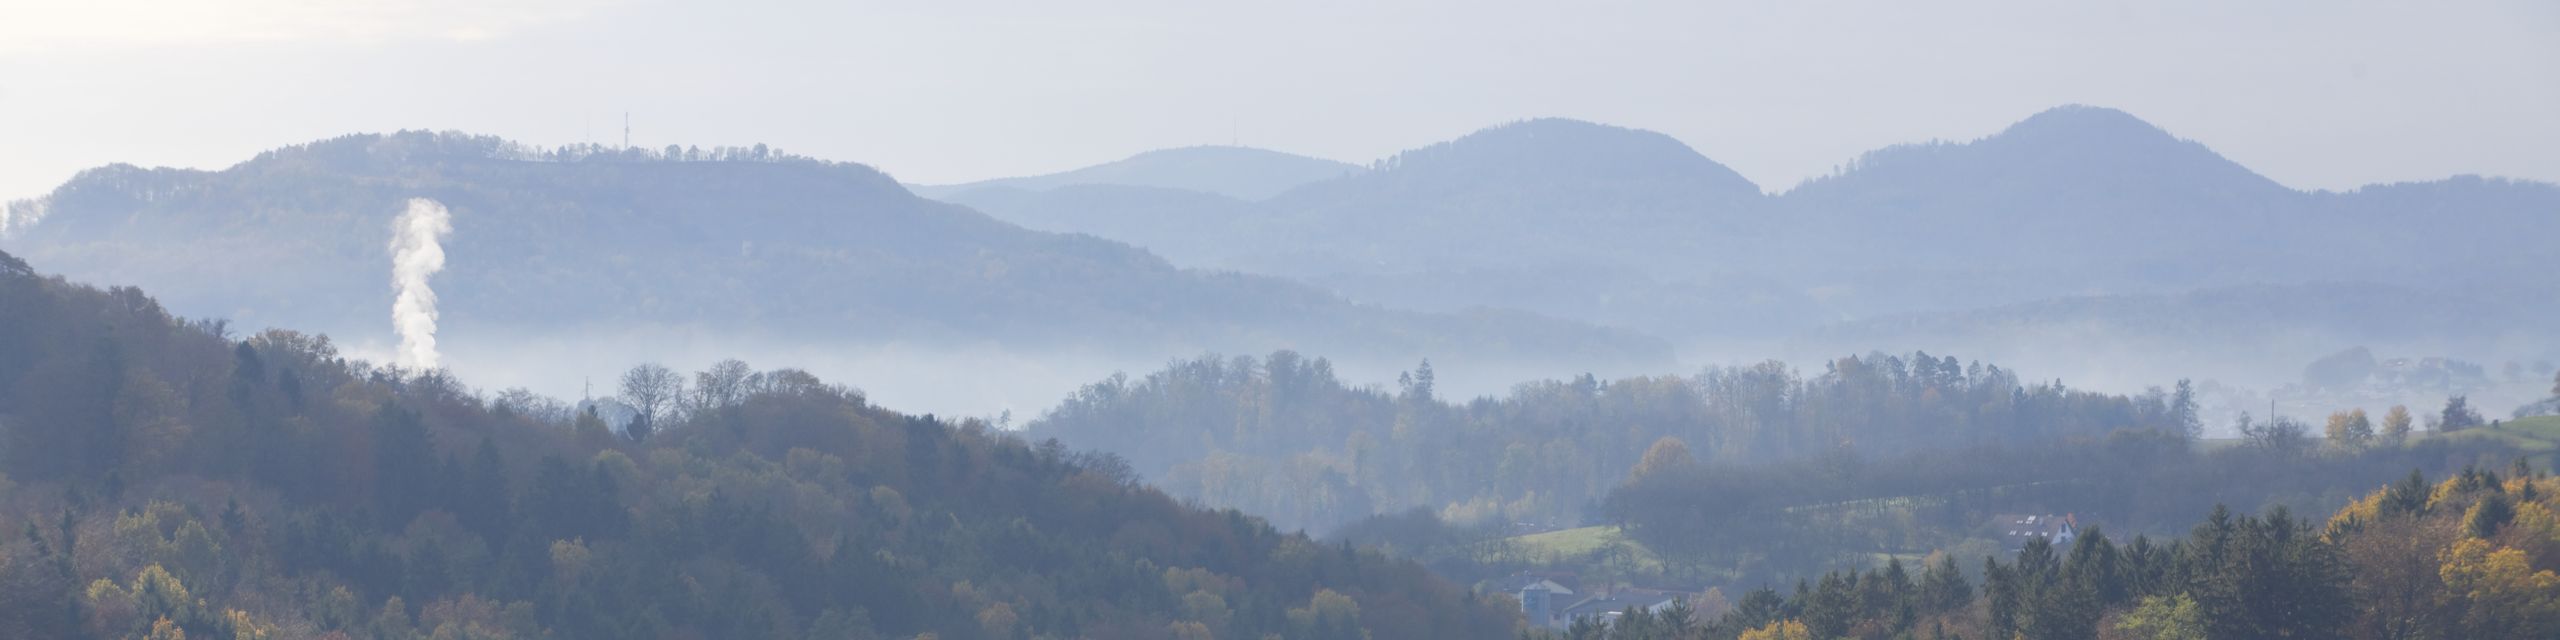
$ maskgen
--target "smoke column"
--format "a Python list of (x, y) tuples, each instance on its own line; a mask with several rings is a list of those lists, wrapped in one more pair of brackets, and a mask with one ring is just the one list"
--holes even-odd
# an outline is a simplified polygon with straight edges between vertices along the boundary
[(441, 365), (435, 335), (437, 328), (437, 299), (428, 279), (444, 267), (446, 255), (439, 242), (451, 231), (449, 212), (440, 203), (424, 198), (413, 198), (394, 224), (391, 244), (393, 285), (396, 295), (392, 310), (394, 328), (400, 339), (396, 360), (401, 366), (423, 370), (436, 368)]

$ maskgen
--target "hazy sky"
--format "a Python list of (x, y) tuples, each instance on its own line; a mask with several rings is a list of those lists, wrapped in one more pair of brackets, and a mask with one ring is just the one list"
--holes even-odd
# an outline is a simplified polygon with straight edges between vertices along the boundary
[(770, 143), (802, 154), (870, 163), (910, 182), (947, 182), (1060, 170), (1166, 146), (1230, 142), (1358, 162), (1514, 119), (1560, 115), (1667, 132), (1775, 191), (1881, 145), (1935, 138), (1972, 139), (2053, 104), (2118, 106), (2299, 188), (2331, 188), (2477, 172), (2560, 182), (2560, 3), (2548, 2), (1685, 2), (924, 2), (568, 0), (0, 0), (0, 197), (36, 196), (82, 168), (110, 162), (219, 168), (275, 146), (362, 131), (460, 129), (541, 144), (617, 140), (626, 109), (642, 146)]

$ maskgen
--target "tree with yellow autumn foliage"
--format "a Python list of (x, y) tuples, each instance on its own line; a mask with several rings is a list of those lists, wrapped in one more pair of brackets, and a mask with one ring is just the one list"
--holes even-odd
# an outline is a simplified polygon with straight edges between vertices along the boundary
[(1745, 631), (1739, 636), (1739, 640), (1815, 640), (1807, 626), (1799, 621), (1790, 619), (1772, 622), (1765, 626), (1755, 629)]
[(2325, 434), (2332, 444), (2350, 450), (2362, 449), (2370, 444), (2375, 436), (2374, 427), (2366, 412), (2360, 408), (2337, 412), (2329, 417), (2326, 425)]
[(2413, 476), (2351, 504), (2332, 520), (2330, 537), (2339, 544), (2352, 568), (2360, 618), (2352, 637), (2393, 640), (2408, 638), (2560, 638), (2560, 516), (2560, 481), (2520, 463), (2503, 475), (2474, 468), (2442, 481), (2421, 493), (2422, 481)]

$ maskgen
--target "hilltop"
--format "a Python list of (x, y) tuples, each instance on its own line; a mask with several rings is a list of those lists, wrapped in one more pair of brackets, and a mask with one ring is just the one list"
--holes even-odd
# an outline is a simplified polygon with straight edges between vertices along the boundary
[(1358, 173), (1364, 169), (1351, 164), (1256, 148), (1232, 146), (1196, 146), (1149, 151), (1108, 163), (1045, 175), (995, 179), (952, 185), (920, 185), (913, 188), (918, 194), (939, 199), (982, 189), (1018, 189), (1040, 191), (1079, 185), (1111, 185), (1194, 191), (1244, 200), (1261, 200), (1301, 185)]
[[(687, 383), (624, 389), (657, 418), (618, 426), (537, 395), (482, 396), (446, 373), (391, 370), (339, 355), (328, 339), (279, 329), (239, 338), (215, 323), (178, 320), (138, 289), (101, 290), (42, 275), (0, 252), (0, 504), (0, 526), (14, 533), (0, 547), (0, 637), (157, 637), (608, 638), (1186, 637), (1509, 637), (1517, 615), (1406, 562), (1285, 534), (1246, 514), (1186, 507), (1138, 481), (1117, 457), (1027, 441), (980, 423), (901, 414), (800, 370), (718, 366)], [(660, 405), (641, 400), (648, 388), (686, 399)]]
[(381, 335), (388, 303), (388, 224), (407, 198), (432, 198), (454, 212), (446, 270), (434, 278), (446, 325), (463, 331), (606, 332), (635, 327), (684, 327), (742, 336), (836, 344), (994, 345), (1006, 349), (1093, 348), (1175, 355), (1203, 350), (1325, 347), (1419, 356), (1541, 357), (1567, 353), (1660, 362), (1669, 356), (1658, 340), (1518, 314), (1423, 314), (1352, 303), (1313, 287), (1265, 277), (1180, 269), (1141, 249), (1089, 236), (1031, 231), (958, 206), (919, 198), (871, 167), (790, 156), (766, 149), (534, 149), (492, 138), (446, 132), (351, 136), (280, 149), (217, 172), (109, 166), (84, 173), (41, 201), (47, 215), (4, 245), (76, 278), (170, 290), (173, 309), (260, 326), (296, 326), (344, 337)]
[[(1372, 171), (1306, 184), (1258, 203), (1134, 190), (982, 194), (974, 201), (1009, 218), (1161, 248), (1179, 264), (1290, 277), (1351, 297), (1435, 310), (1500, 307), (1644, 332), (1694, 351), (1859, 336), (1856, 344), (1825, 342), (1818, 351), (1856, 351), (1966, 342), (1965, 334), (1928, 332), (1905, 318), (1989, 314), (2027, 322), (2035, 332), (2069, 331), (2088, 317), (2015, 317), (2013, 310), (2075, 305), (2105, 324), (2152, 324), (2073, 300), (2214, 297), (2211, 292), (2254, 288), (2443, 289), (2452, 307), (2390, 312), (2383, 300), (2361, 300), (2356, 313), (2321, 318), (2326, 332), (2342, 335), (2445, 335), (2459, 325), (2413, 326), (2431, 318), (2506, 318), (2553, 313), (2551, 269), (2534, 261), (2560, 233), (2560, 185), (2471, 176), (2333, 191), (2303, 191), (2277, 183), (2204, 145), (2117, 109), (2071, 104), (2037, 113), (1975, 139), (1896, 145), (1862, 155), (1835, 172), (1771, 195), (1697, 150), (1659, 133), (1558, 118), (1509, 123), (1379, 160)], [(2267, 314), (2246, 314), (2229, 333), (2282, 334), (2290, 329)], [(2090, 360), (2143, 348), (2095, 336), (2074, 358)], [(2529, 344), (2457, 341), (2452, 351), (2560, 349), (2543, 339)], [(2193, 345), (2206, 353), (2226, 353), (2235, 343)], [(2195, 305), (2162, 313), (2212, 313)]]

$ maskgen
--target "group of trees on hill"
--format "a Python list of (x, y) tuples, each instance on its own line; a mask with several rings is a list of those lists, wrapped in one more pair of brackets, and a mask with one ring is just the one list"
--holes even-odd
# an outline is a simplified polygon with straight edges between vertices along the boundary
[[(2354, 450), (2377, 446), (2398, 447), (2408, 442), (2420, 426), (2406, 405), (2394, 405), (2385, 412), (2379, 424), (2362, 408), (2343, 410), (2330, 414), (2321, 433), (2332, 447)], [(2455, 395), (2447, 398), (2441, 410), (2425, 417), (2423, 426), (2429, 432), (2446, 433), (2497, 424), (2486, 419), (2471, 404), (2467, 396)], [(2281, 424), (2280, 420), (2265, 426), (2244, 425), (2243, 433), (2263, 445), (2309, 447), (2307, 429), (2299, 425)], [(2300, 434), (2274, 432), (2280, 430), (2306, 431)]]
[(238, 339), (220, 322), (179, 321), (136, 289), (97, 290), (46, 277), (0, 253), (0, 564), (0, 637), (23, 638), (983, 638), (1495, 637), (1512, 634), (1517, 615), (1402, 560), (1280, 532), (1242, 512), (1194, 510), (1139, 484), (1123, 462), (994, 431), (984, 424), (902, 415), (869, 404), (861, 393), (795, 371), (703, 373), (742, 385), (695, 390), (686, 412), (659, 414), (644, 441), (615, 434), (592, 412), (563, 416), (519, 395), (489, 400), (441, 372), (377, 367), (340, 356), (326, 338), (274, 330)]
[(1794, 579), (1828, 567), (1869, 565), (1873, 553), (1914, 555), (1947, 549), (1998, 550), (2000, 534), (1991, 524), (1998, 513), (2075, 514), (2078, 520), (2123, 533), (2160, 534), (2179, 532), (2194, 515), (2224, 504), (2269, 511), (2287, 506), (2323, 513), (2351, 503), (2374, 479), (2412, 468), (2444, 473), (2471, 464), (2494, 464), (2516, 453), (2497, 444), (2430, 439), (2388, 448), (2281, 449), (2247, 446), (2207, 449), (2160, 431), (2128, 430), (2097, 438), (2019, 447), (2002, 446), (1865, 458), (1829, 457), (1759, 465), (1714, 465), (1654, 454), (1605, 499), (1605, 512), (1633, 539), (1663, 558), (1660, 574), (1634, 577), (1677, 584), (1747, 584)]
[(574, 143), (551, 147), (527, 144), (492, 136), (450, 131), (402, 131), (389, 136), (351, 135), (303, 144), (289, 145), (261, 153), (254, 162), (305, 154), (330, 156), (339, 161), (356, 161), (372, 153), (370, 147), (386, 138), (400, 141), (393, 155), (406, 158), (425, 156), (531, 162), (784, 162), (827, 165), (827, 161), (782, 151), (761, 143), (748, 146), (716, 146), (707, 150), (696, 146), (669, 145), (660, 149), (595, 143)]
[(2129, 396), (2074, 390), (2056, 382), (2024, 382), (2002, 368), (1923, 353), (1840, 358), (1808, 377), (1779, 362), (1708, 370), (1698, 375), (1599, 380), (1591, 376), (1521, 384), (1506, 396), (1454, 403), (1439, 396), (1429, 362), (1404, 375), (1396, 390), (1352, 386), (1337, 378), (1328, 361), (1282, 350), (1266, 358), (1195, 358), (1135, 380), (1120, 375), (1086, 387), (1029, 427), (1030, 433), (1127, 456), (1141, 473), (1179, 495), (1265, 515), (1283, 526), (1326, 528), (1376, 514), (1424, 506), (1459, 520), (1573, 522), (1624, 478), (1646, 448), (1665, 436), (1681, 439), (1701, 461), (1722, 464), (2005, 444), (2054, 442), (2132, 428), (2162, 429), (2185, 438), (2202, 426), (2188, 385)]
[(2472, 467), (2432, 485), (2416, 472), (2341, 509), (2323, 528), (2279, 508), (2255, 518), (2217, 507), (2184, 538), (2161, 543), (2140, 534), (2121, 544), (2092, 529), (2063, 546), (2039, 537), (2009, 558), (1983, 557), (1978, 572), (1968, 573), (1955, 555), (1935, 553), (1914, 576), (1898, 559), (1879, 569), (1840, 571), (1796, 583), (1791, 595), (1758, 588), (1712, 616), (1684, 606), (1660, 614), (1635, 610), (1613, 622), (1583, 621), (1555, 636), (1580, 640), (1721, 639), (1762, 640), (2021, 638), (2033, 640), (2189, 640), (2257, 638), (2348, 638), (2358, 640), (2555, 637), (2560, 634), (2560, 500), (2560, 479), (2518, 463), (2504, 475)]

